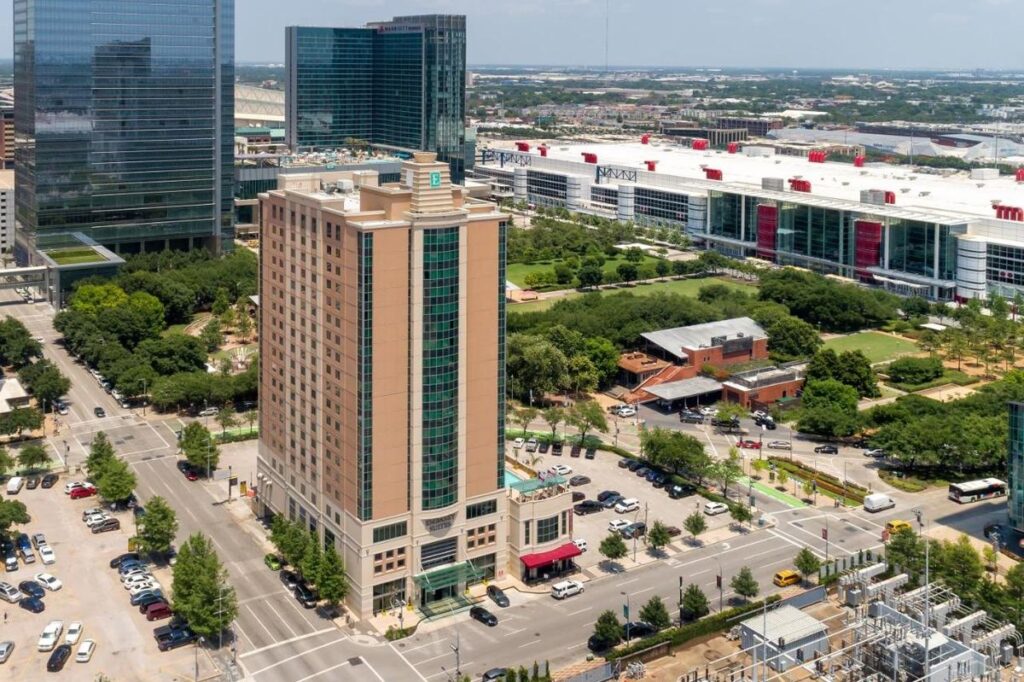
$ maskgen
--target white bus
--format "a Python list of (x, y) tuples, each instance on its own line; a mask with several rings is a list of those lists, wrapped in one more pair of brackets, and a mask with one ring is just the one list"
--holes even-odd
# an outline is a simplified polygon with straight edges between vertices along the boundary
[(1002, 480), (991, 478), (977, 480), (949, 485), (948, 494), (949, 499), (959, 503), (965, 503), (1007, 496), (1007, 484)]

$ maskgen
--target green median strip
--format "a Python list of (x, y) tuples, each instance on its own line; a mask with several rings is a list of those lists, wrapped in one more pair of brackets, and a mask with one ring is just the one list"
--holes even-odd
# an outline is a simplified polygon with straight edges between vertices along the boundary
[(761, 483), (757, 481), (753, 481), (747, 477), (741, 477), (737, 481), (742, 485), (751, 486), (759, 492), (771, 498), (792, 508), (802, 508), (808, 506), (804, 502), (797, 498), (784, 492), (779, 491), (773, 487)]

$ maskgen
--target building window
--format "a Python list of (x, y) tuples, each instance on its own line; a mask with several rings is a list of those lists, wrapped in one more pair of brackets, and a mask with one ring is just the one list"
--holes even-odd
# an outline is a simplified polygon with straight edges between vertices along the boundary
[(374, 574), (377, 575), (406, 568), (406, 547), (401, 547), (374, 554)]
[(555, 516), (549, 518), (537, 520), (537, 544), (543, 544), (551, 541), (559, 537), (559, 516)]
[(422, 546), (420, 559), (421, 565), (421, 570), (426, 571), (436, 567), (442, 566), (455, 563), (457, 557), (458, 543), (458, 538), (450, 538)]
[(407, 522), (403, 521), (386, 526), (379, 527), (373, 529), (373, 543), (377, 543), (386, 541), (407, 535)]
[(497, 422), (496, 447), (497, 479), (497, 488), (505, 488), (505, 467), (504, 461), (505, 453), (506, 389), (506, 335), (507, 313), (506, 307), (507, 249), (507, 225), (503, 220), (499, 225), (498, 279), (497, 284), (498, 318), (498, 327), (497, 331), (498, 343)]
[(358, 247), (358, 374), (357, 398), (358, 420), (358, 454), (357, 465), (358, 491), (358, 513), (361, 520), (370, 520), (372, 513), (372, 427), (373, 377), (372, 373), (373, 317), (373, 235), (369, 233), (359, 234)]
[(422, 504), (424, 510), (440, 509), (455, 504), (458, 492), (458, 445), (459, 311), (459, 227), (428, 229), (423, 233), (422, 396), (422, 445), (423, 457)]
[[(496, 575), (496, 555), (493, 553), (470, 559), (470, 563), (482, 574), (480, 580), (493, 580)], [(467, 581), (467, 586), (478, 582), (477, 580)]]
[(497, 512), (497, 501), (493, 499), (482, 502), (471, 504), (466, 507), (466, 516), (467, 520), (476, 518)]
[(528, 520), (524, 522), (524, 546), (529, 546), (531, 543), (531, 521)]
[(384, 583), (373, 586), (373, 611), (377, 613), (398, 607), (406, 603), (406, 580), (404, 578)]
[(467, 530), (467, 549), (472, 549), (487, 546), (496, 543), (497, 539), (496, 528), (496, 524), (489, 524), (489, 525)]

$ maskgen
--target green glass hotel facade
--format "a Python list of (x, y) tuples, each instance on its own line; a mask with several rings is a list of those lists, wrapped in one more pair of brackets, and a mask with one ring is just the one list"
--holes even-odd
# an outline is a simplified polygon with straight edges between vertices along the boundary
[(287, 87), (286, 102), (286, 140), (293, 150), (340, 148), (358, 141), (401, 152), (430, 151), (449, 164), (453, 180), (461, 183), (465, 168), (472, 165), (473, 146), (467, 143), (465, 127), (466, 17), (453, 15), (404, 16), (358, 28), (287, 27), (286, 32)]
[(14, 83), (15, 93), (17, 261), (23, 264), (40, 264), (37, 250), (75, 245), (77, 232), (119, 254), (158, 249), (206, 247), (216, 252), (230, 247), (233, 238), (234, 128), (234, 0), (14, 0)]

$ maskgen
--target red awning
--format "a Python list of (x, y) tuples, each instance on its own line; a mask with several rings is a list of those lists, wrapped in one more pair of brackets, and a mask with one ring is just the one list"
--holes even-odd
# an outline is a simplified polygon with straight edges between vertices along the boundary
[(550, 551), (520, 556), (520, 560), (528, 570), (548, 565), (563, 559), (570, 559), (575, 557), (581, 555), (581, 551), (574, 543), (570, 542)]

